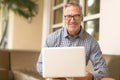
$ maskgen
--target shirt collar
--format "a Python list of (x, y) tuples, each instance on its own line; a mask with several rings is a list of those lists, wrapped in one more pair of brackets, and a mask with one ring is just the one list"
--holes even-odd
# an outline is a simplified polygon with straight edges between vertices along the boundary
[(68, 37), (69, 35), (67, 32), (66, 26), (64, 26), (63, 38), (64, 37)]
[[(80, 28), (81, 26), (81, 30), (79, 34), (77, 35), (76, 36), (76, 37), (83, 38), (83, 33), (84, 31), (81, 25)], [(66, 25), (64, 28), (63, 37), (69, 37), (69, 34), (67, 32)]]

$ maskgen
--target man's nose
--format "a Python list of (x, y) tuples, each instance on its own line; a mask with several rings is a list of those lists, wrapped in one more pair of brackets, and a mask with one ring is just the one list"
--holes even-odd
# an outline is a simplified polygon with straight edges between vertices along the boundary
[(73, 15), (71, 18), (71, 21), (75, 21), (75, 19)]

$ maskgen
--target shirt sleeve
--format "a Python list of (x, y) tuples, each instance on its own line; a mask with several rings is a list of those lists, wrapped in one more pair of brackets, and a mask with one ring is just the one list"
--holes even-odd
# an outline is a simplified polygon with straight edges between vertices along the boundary
[(108, 75), (108, 69), (104, 58), (103, 57), (103, 56), (98, 43), (96, 42), (91, 48), (91, 50), (90, 59), (93, 64), (93, 66), (94, 70), (92, 74), (93, 74), (94, 78), (94, 80), (104, 78), (102, 77), (107, 77)]
[(40, 75), (42, 75), (42, 53), (40, 53), (40, 55), (38, 59), (36, 67), (38, 72), (39, 72)]
[[(43, 55), (42, 51), (39, 56), (38, 60), (36, 64), (36, 67), (39, 74), (42, 75), (43, 71), (42, 64), (42, 53)], [(44, 43), (44, 47), (49, 47), (47, 42), (50, 40), (46, 40), (45, 45)]]

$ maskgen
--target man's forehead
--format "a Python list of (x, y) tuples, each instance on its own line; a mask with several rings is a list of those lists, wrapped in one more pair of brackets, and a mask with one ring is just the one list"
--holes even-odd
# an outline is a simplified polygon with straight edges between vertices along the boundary
[(80, 11), (79, 7), (75, 6), (68, 6), (70, 7), (66, 7), (64, 11), (64, 15), (66, 13), (80, 13)]

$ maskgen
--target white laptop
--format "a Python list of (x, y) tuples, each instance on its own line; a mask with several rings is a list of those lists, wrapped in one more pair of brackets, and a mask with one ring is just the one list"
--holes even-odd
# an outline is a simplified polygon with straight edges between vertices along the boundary
[(83, 47), (53, 47), (49, 48), (42, 48), (42, 56), (43, 66), (42, 64), (43, 70), (43, 77), (45, 78), (49, 78), (64, 77), (81, 77), (85, 76), (86, 72), (86, 59), (85, 48)]

